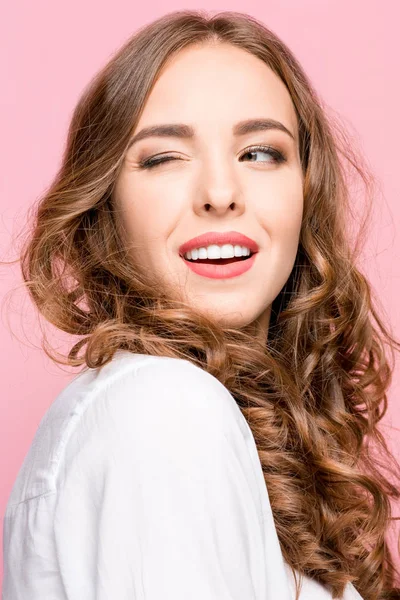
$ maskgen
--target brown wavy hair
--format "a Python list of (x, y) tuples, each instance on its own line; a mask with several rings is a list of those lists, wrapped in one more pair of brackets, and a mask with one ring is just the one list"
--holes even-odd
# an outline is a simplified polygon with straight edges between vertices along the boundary
[[(400, 589), (394, 587), (397, 573), (387, 538), (392, 520), (390, 498), (400, 499), (399, 468), (378, 426), (387, 409), (387, 390), (392, 380), (394, 353), (400, 347), (379, 315), (371, 285), (356, 265), (367, 230), (376, 182), (349, 134), (318, 97), (302, 67), (285, 44), (259, 21), (243, 13), (223, 12), (211, 16), (202, 11), (183, 11), (169, 13), (138, 30), (94, 77), (83, 92), (73, 114), (60, 169), (48, 189), (30, 209), (29, 230), (19, 256), (24, 282), (40, 314), (57, 328), (80, 338), (65, 357), (51, 348), (44, 332), (42, 346), (48, 357), (60, 364), (96, 368), (109, 362), (117, 350), (187, 359), (219, 379), (232, 394), (253, 432), (285, 561), (291, 566), (296, 580), (297, 599), (301, 582), (295, 573), (305, 574), (330, 587), (334, 597), (342, 597), (347, 581), (352, 583), (365, 600), (400, 598)], [(297, 256), (291, 275), (272, 305), (267, 343), (255, 338), (249, 326), (235, 329), (220, 325), (182, 301), (172, 300), (160, 283), (147, 281), (122, 244), (112, 193), (131, 136), (160, 70), (170, 57), (193, 44), (228, 43), (248, 51), (266, 63), (286, 85), (298, 116), (301, 162), (304, 175), (304, 212)], [(353, 175), (363, 183), (366, 193), (363, 217), (355, 216), (352, 187)], [(385, 476), (384, 469), (396, 478), (396, 485)], [(349, 224), (356, 224), (357, 236), (353, 237)]]

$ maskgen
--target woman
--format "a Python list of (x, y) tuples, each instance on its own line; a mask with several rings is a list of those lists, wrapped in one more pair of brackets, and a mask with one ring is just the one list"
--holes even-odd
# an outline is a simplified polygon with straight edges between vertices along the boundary
[(22, 273), (40, 313), (59, 328), (83, 337), (70, 351), (66, 364), (86, 367), (60, 394), (44, 417), (9, 498), (4, 523), (4, 600), (37, 599), (234, 600), (362, 598), (366, 600), (396, 597), (394, 560), (386, 546), (391, 517), (390, 497), (399, 498), (399, 489), (386, 479), (365, 442), (377, 443), (400, 474), (377, 426), (385, 411), (391, 374), (383, 344), (399, 349), (372, 306), (369, 283), (356, 267), (356, 249), (351, 248), (349, 232), (350, 194), (341, 154), (369, 186), (366, 169), (334, 132), (305, 74), (289, 49), (270, 31), (249, 15), (225, 13), (208, 18), (200, 12), (182, 11), (163, 16), (134, 35), (87, 87), (74, 112), (61, 170), (38, 206), (35, 224), (22, 255)]

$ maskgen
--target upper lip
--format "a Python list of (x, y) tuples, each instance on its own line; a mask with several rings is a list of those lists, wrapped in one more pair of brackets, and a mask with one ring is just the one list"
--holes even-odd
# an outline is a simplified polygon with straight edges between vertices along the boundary
[(218, 232), (210, 231), (193, 238), (182, 244), (179, 248), (179, 252), (182, 257), (185, 253), (194, 248), (206, 247), (212, 244), (222, 245), (227, 244), (246, 246), (254, 253), (258, 252), (258, 244), (252, 239), (241, 233), (236, 231)]

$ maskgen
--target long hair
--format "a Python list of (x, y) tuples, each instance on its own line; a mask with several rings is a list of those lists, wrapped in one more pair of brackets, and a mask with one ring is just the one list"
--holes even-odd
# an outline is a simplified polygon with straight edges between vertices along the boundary
[[(110, 361), (117, 350), (187, 359), (215, 376), (228, 388), (253, 431), (283, 554), (295, 577), (298, 595), (303, 573), (330, 587), (334, 597), (342, 597), (346, 583), (351, 582), (365, 600), (400, 598), (400, 590), (394, 587), (396, 571), (387, 538), (393, 519), (390, 498), (400, 499), (399, 468), (378, 426), (387, 409), (387, 390), (392, 380), (394, 351), (400, 347), (379, 315), (369, 282), (356, 265), (369, 221), (374, 180), (361, 155), (354, 150), (344, 128), (329, 115), (295, 56), (273, 32), (249, 15), (229, 11), (210, 16), (200, 10), (171, 12), (138, 30), (85, 87), (72, 116), (61, 166), (48, 189), (31, 208), (29, 231), (19, 257), (24, 282), (40, 314), (59, 329), (79, 337), (65, 357), (51, 348), (44, 333), (43, 349), (50, 358), (60, 364), (86, 368), (100, 367)], [(235, 45), (263, 60), (286, 85), (298, 116), (301, 164), (304, 176), (304, 211), (297, 256), (288, 281), (273, 302), (267, 342), (256, 339), (248, 326), (234, 329), (214, 321), (185, 302), (171, 299), (166, 289), (145, 279), (121, 240), (112, 194), (131, 136), (162, 66), (181, 49), (203, 43)], [(355, 222), (349, 172), (361, 178), (367, 192), (364, 219), (356, 223), (358, 234), (353, 240), (349, 224)], [(396, 478), (396, 485), (385, 476), (384, 469)]]

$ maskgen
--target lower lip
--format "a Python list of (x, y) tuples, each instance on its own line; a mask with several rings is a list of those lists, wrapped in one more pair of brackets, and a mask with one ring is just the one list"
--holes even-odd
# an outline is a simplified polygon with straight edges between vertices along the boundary
[(221, 279), (226, 279), (239, 276), (249, 270), (253, 266), (255, 259), (257, 253), (254, 253), (251, 257), (245, 260), (230, 263), (223, 265), (192, 262), (183, 259), (186, 265), (194, 272), (199, 275), (210, 278)]

